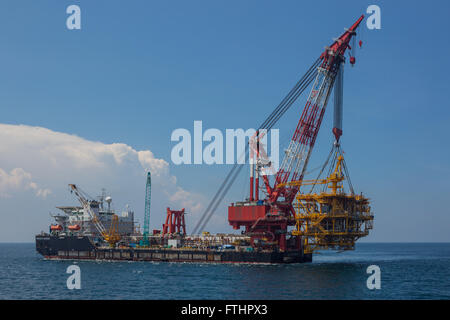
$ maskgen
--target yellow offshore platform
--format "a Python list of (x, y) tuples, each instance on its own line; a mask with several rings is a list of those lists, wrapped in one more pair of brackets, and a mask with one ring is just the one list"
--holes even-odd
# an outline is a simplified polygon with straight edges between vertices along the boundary
[[(373, 219), (369, 199), (362, 195), (355, 195), (350, 181), (341, 149), (337, 146), (332, 151), (334, 155), (331, 168), (333, 168), (327, 178), (323, 179), (294, 181), (289, 184), (299, 186), (300, 190), (297, 195), (294, 203), (296, 226), (292, 233), (294, 235), (302, 236), (305, 253), (311, 253), (318, 250), (329, 249), (342, 250), (353, 250), (356, 241), (360, 238), (368, 235), (369, 231), (373, 226)], [(311, 192), (316, 185), (323, 185), (322, 192), (316, 193), (310, 192), (305, 194), (302, 189), (308, 185), (312, 186)], [(350, 193), (345, 193), (343, 185), (347, 175)]]

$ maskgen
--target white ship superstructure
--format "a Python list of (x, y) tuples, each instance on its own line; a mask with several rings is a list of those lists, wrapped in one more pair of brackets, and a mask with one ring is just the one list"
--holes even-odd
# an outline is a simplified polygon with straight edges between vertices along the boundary
[[(98, 231), (95, 226), (89, 213), (79, 206), (58, 206), (57, 209), (61, 210), (64, 214), (52, 215), (56, 222), (56, 225), (50, 226), (51, 232), (61, 234), (59, 235), (77, 233), (81, 235), (96, 236), (100, 236)], [(91, 201), (90, 206), (91, 210), (106, 229), (109, 230), (113, 221), (113, 217), (116, 213), (111, 207), (111, 198), (107, 197), (101, 196), (99, 201)], [(134, 234), (135, 232), (134, 212), (127, 207), (127, 209), (118, 214), (117, 231), (121, 236)], [(108, 204), (105, 209), (104, 202)]]

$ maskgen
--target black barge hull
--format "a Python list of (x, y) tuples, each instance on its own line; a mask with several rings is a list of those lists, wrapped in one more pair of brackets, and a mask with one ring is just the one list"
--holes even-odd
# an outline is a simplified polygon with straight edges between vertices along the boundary
[(295, 263), (312, 262), (312, 254), (305, 254), (301, 251), (273, 252), (238, 251), (230, 250), (218, 251), (220, 250), (173, 249), (169, 248), (165, 249), (141, 248), (110, 248), (98, 247), (86, 236), (67, 236), (63, 237), (42, 235), (36, 236), (36, 251), (47, 259), (58, 260), (108, 260), (131, 261), (153, 261), (176, 262), (202, 262), (225, 263)]

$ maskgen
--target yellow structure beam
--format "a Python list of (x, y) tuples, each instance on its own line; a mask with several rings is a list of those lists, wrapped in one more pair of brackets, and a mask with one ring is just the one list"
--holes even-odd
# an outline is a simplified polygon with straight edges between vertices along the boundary
[(371, 211), (369, 199), (361, 195), (345, 194), (343, 190), (343, 182), (345, 179), (343, 172), (343, 155), (338, 155), (334, 170), (326, 179), (295, 181), (288, 184), (291, 185), (301, 186), (308, 185), (327, 185), (330, 192), (313, 193), (305, 194), (298, 192), (294, 205), (296, 224), (296, 229), (292, 231), (292, 234), (303, 238), (303, 245), (305, 253), (311, 253), (317, 250), (327, 249), (346, 250), (350, 250), (354, 249), (355, 242), (360, 238), (368, 235), (369, 231), (373, 226), (373, 215)]

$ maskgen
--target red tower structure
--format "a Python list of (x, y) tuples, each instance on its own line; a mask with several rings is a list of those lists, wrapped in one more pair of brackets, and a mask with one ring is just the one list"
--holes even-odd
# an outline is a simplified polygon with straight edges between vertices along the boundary
[(163, 225), (163, 230), (162, 234), (163, 238), (166, 234), (172, 234), (177, 233), (182, 234), (186, 234), (185, 216), (185, 209), (183, 208), (184, 209), (178, 211), (167, 208), (167, 215), (165, 223)]
[[(356, 35), (355, 31), (363, 19), (363, 15), (330, 46), (326, 48), (319, 58), (316, 66), (315, 76), (312, 88), (288, 148), (285, 152), (285, 156), (275, 177), (275, 181), (271, 184), (267, 175), (261, 174), (265, 187), (266, 196), (265, 200), (259, 200), (258, 190), (260, 166), (250, 164), (250, 201), (237, 202), (228, 207), (228, 221), (235, 230), (245, 226), (245, 233), (250, 236), (252, 245), (272, 246), (277, 247), (282, 251), (290, 249), (300, 249), (301, 239), (293, 235), (287, 243), (287, 227), (295, 224), (295, 211), (292, 203), (299, 189), (299, 184), (289, 184), (293, 181), (302, 181), (307, 167), (310, 156), (320, 128), (330, 94), (332, 90), (336, 76), (345, 59), (344, 55), (347, 49), (351, 49), (350, 40)], [(282, 103), (292, 103), (298, 96), (293, 88), (292, 95), (285, 98)], [(350, 59), (350, 63), (354, 64), (354, 59)]]

